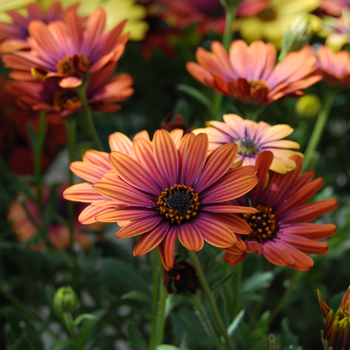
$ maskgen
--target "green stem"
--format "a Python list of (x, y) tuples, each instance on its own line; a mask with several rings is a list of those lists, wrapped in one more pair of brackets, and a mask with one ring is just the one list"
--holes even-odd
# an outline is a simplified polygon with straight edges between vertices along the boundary
[[(68, 139), (68, 143), (69, 161), (70, 165), (75, 159), (76, 155), (76, 120), (72, 118), (71, 119), (67, 119), (66, 123), (66, 127)], [(70, 248), (73, 252), (74, 236), (74, 202), (68, 200), (68, 225), (70, 236)], [(73, 174), (68, 168), (68, 185), (70, 188), (73, 184)]]
[(152, 255), (153, 253), (152, 266), (152, 287), (153, 285), (152, 292), (152, 309), (151, 328), (151, 332), (149, 346), (150, 349), (155, 349), (156, 335), (156, 330), (158, 305), (159, 285), (159, 261), (158, 252), (154, 249), (153, 248)]
[(240, 294), (241, 290), (242, 278), (243, 262), (242, 262), (236, 266), (236, 272), (234, 278), (234, 296), (233, 315), (235, 318), (240, 310)]
[(71, 313), (64, 312), (63, 315), (63, 317), (64, 323), (74, 344), (74, 347), (77, 348), (77, 338), (74, 329), (74, 322)]
[(226, 50), (228, 51), (232, 36), (232, 28), (233, 22), (235, 18), (236, 14), (236, 8), (226, 8), (225, 17), (226, 17), (225, 30), (223, 37), (222, 43)]
[(166, 304), (167, 292), (164, 285), (164, 271), (163, 269), (161, 276), (160, 283), (160, 287), (159, 306), (157, 316), (156, 337), (156, 346), (162, 343), (164, 334), (165, 322), (165, 308)]
[(221, 93), (215, 91), (214, 96), (211, 112), (212, 119), (215, 120), (219, 120), (219, 113), (221, 110), (223, 95), (221, 95)]
[(188, 251), (191, 259), (195, 268), (200, 282), (202, 286), (204, 292), (208, 298), (209, 304), (213, 314), (215, 322), (216, 322), (218, 329), (225, 340), (227, 345), (230, 350), (234, 350), (235, 349), (233, 345), (222, 320), (214, 299), (206, 279), (199, 261), (197, 257), (195, 252), (191, 251)]
[(103, 151), (103, 147), (98, 135), (93, 121), (86, 94), (86, 88), (87, 82), (84, 82), (82, 85), (76, 88), (76, 91), (82, 104), (83, 109), (83, 113), (85, 120), (87, 126), (90, 133), (90, 135), (96, 145), (96, 146), (99, 151)]
[(270, 315), (268, 323), (271, 324), (283, 306), (286, 300), (289, 296), (293, 289), (295, 285), (300, 279), (303, 276), (304, 272), (295, 270), (291, 279), (289, 285), (285, 291), (282, 297)]
[(323, 133), (325, 127), (328, 119), (329, 114), (331, 110), (335, 97), (336, 96), (334, 92), (329, 91), (325, 96), (323, 101), (323, 105), (316, 122), (315, 126), (308, 144), (306, 149), (304, 158), (303, 165), (304, 170), (308, 170), (310, 166), (310, 161), (311, 163), (315, 150), (316, 150)]
[(46, 123), (44, 118), (45, 114), (44, 110), (39, 112), (39, 124), (38, 137), (36, 141), (34, 152), (35, 159), (34, 160), (34, 175), (37, 191), (37, 204), (39, 208), (40, 213), (42, 213), (42, 195), (41, 172), (41, 164), (43, 148), (45, 139), (46, 131)]
[(265, 109), (265, 105), (259, 106), (256, 105), (252, 106), (248, 106), (246, 105), (244, 109), (244, 115), (245, 119), (248, 119), (253, 121), (257, 121), (259, 114)]
[(220, 340), (216, 334), (215, 330), (212, 325), (209, 318), (208, 317), (201, 301), (198, 293), (194, 294), (196, 295), (190, 295), (189, 299), (190, 299), (195, 309), (197, 310), (199, 318), (202, 323), (205, 330), (209, 335), (219, 350), (223, 350), (223, 345), (220, 341)]

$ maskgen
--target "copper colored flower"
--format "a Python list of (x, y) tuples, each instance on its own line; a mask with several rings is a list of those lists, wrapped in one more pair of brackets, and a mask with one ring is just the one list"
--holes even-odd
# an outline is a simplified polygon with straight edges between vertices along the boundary
[(226, 253), (223, 259), (233, 266), (244, 260), (247, 254), (256, 252), (259, 257), (262, 253), (265, 258), (273, 264), (280, 266), (287, 266), (297, 270), (309, 270), (313, 265), (313, 260), (305, 254), (325, 254), (328, 249), (328, 243), (318, 241), (334, 235), (336, 228), (334, 224), (316, 224), (310, 223), (320, 216), (337, 208), (338, 204), (335, 199), (327, 199), (316, 202), (306, 203), (322, 186), (324, 182), (322, 178), (312, 180), (314, 172), (310, 171), (300, 176), (302, 161), (300, 157), (294, 155), (292, 159), (297, 163), (297, 168), (283, 175), (269, 170), (273, 157), (272, 152), (263, 152), (257, 156), (256, 166), (259, 182), (255, 188), (246, 195), (232, 201), (232, 205), (247, 205), (249, 199), (252, 206), (259, 211), (255, 214), (244, 214), (240, 216), (252, 227), (249, 235), (240, 236), (247, 248), (244, 253), (237, 252), (235, 245), (230, 249), (224, 249)]
[(324, 11), (328, 14), (336, 17), (341, 16), (342, 12), (342, 10), (346, 9), (350, 9), (350, 1), (348, 0), (321, 0), (321, 2), (318, 8)]
[(249, 46), (242, 40), (235, 40), (231, 45), (228, 54), (219, 41), (214, 41), (211, 46), (212, 53), (201, 48), (197, 49), (196, 56), (198, 63), (190, 62), (185, 66), (191, 75), (203, 84), (212, 88), (224, 95), (234, 97), (246, 103), (261, 104), (268, 104), (284, 97), (295, 97), (304, 95), (302, 90), (322, 79), (320, 75), (313, 75), (316, 70), (315, 63), (316, 59), (309, 47), (305, 47), (301, 50), (289, 53), (282, 61), (275, 66), (276, 52), (274, 45), (260, 41), (255, 41)]
[[(19, 104), (24, 108), (31, 109), (35, 111), (42, 110), (46, 112), (45, 117), (48, 122), (55, 123), (62, 123), (69, 115), (82, 111), (82, 104), (75, 89), (63, 88), (58, 85), (57, 81), (50, 79), (44, 82), (38, 81), (29, 81), (13, 82), (8, 85), (8, 89), (13, 95), (18, 97)], [(115, 64), (111, 63), (96, 72), (92, 73), (86, 89), (87, 98), (89, 106), (92, 110), (107, 112), (118, 111), (122, 107), (115, 102), (120, 102), (125, 100), (135, 92), (132, 87), (133, 81), (130, 75), (123, 73), (113, 77), (109, 76), (114, 72)]]
[(328, 306), (325, 302), (320, 292), (317, 290), (318, 298), (321, 310), (323, 315), (325, 319), (325, 324), (323, 330), (321, 332), (324, 349), (343, 350), (350, 350), (350, 286), (345, 293), (339, 306), (339, 308), (335, 314)]
[(238, 147), (238, 152), (234, 164), (235, 167), (250, 165), (255, 165), (256, 159), (259, 154), (264, 151), (270, 151), (274, 154), (274, 158), (269, 169), (282, 174), (295, 169), (296, 163), (289, 158), (295, 154), (302, 156), (301, 153), (290, 150), (290, 148), (300, 149), (299, 144), (293, 141), (287, 140), (282, 140), (294, 131), (289, 125), (282, 124), (272, 126), (262, 121), (258, 123), (250, 120), (245, 120), (239, 116), (234, 114), (227, 114), (223, 116), (224, 122), (216, 121), (211, 121), (207, 122), (207, 128), (193, 130), (193, 133), (197, 134), (202, 132), (207, 134), (209, 138), (209, 150), (213, 150), (229, 142), (234, 142)]
[[(256, 212), (251, 208), (227, 205), (226, 202), (245, 193), (256, 185), (255, 167), (245, 167), (234, 170), (230, 170), (237, 151), (237, 146), (231, 143), (218, 148), (208, 156), (208, 139), (206, 134), (188, 134), (183, 137), (177, 148), (173, 139), (166, 130), (157, 130), (152, 142), (142, 137), (133, 141), (133, 157), (121, 152), (112, 152), (108, 158), (113, 170), (102, 177), (102, 181), (95, 182), (91, 188), (96, 192), (95, 206), (111, 208), (96, 215), (96, 220), (102, 222), (131, 221), (116, 233), (116, 237), (123, 238), (141, 236), (133, 251), (135, 256), (143, 255), (158, 246), (164, 267), (168, 270), (173, 266), (175, 241), (177, 237), (186, 248), (193, 251), (201, 250), (205, 242), (220, 248), (235, 246), (240, 251), (244, 250), (243, 241), (237, 238), (235, 233), (245, 234), (249, 232), (249, 227), (243, 220), (231, 214), (238, 213)], [(69, 199), (78, 200), (84, 193), (76, 191), (76, 198), (70, 193)], [(110, 199), (103, 202), (104, 196)]]
[[(193, 24), (197, 24), (199, 32), (203, 35), (211, 30), (220, 34), (223, 34), (225, 29), (225, 9), (219, 0), (179, 0), (175, 1), (169, 0), (161, 0), (161, 2), (164, 6), (164, 17), (170, 22), (174, 22), (177, 27), (186, 27)], [(239, 6), (237, 10), (237, 16), (252, 16), (267, 8), (267, 0), (244, 0)]]
[(317, 58), (316, 65), (323, 77), (324, 81), (331, 85), (338, 86), (350, 86), (350, 56), (349, 52), (345, 51), (340, 51), (335, 54), (332, 50), (325, 46), (320, 46), (316, 52)]
[(31, 48), (30, 52), (16, 52), (11, 55), (4, 55), (3, 60), (6, 67), (14, 69), (11, 73), (11, 77), (18, 80), (32, 80), (36, 78), (48, 79), (55, 78), (59, 80), (59, 85), (64, 88), (74, 88), (80, 86), (85, 75), (96, 72), (110, 62), (117, 62), (124, 50), (125, 44), (128, 39), (128, 34), (121, 35), (125, 22), (125, 20), (108, 32), (104, 32), (106, 20), (106, 14), (104, 10), (100, 9), (95, 10), (84, 25), (83, 20), (76, 14), (75, 10), (71, 9), (65, 13), (65, 21), (55, 21), (48, 24), (38, 20), (31, 21), (28, 28), (30, 36), (27, 40)]
[[(27, 199), (19, 199), (12, 202), (9, 207), (8, 218), (13, 224), (13, 229), (19, 242), (29, 242), (29, 247), (34, 250), (41, 250), (46, 246), (45, 242), (41, 239), (39, 229), (43, 224), (39, 209), (37, 205), (34, 201)], [(47, 231), (48, 238), (51, 243), (56, 249), (60, 250), (68, 248), (70, 244), (69, 228), (58, 221), (52, 221)], [(91, 243), (87, 234), (82, 231), (82, 226), (75, 217), (74, 228), (74, 240), (85, 250), (91, 248)], [(67, 220), (68, 207), (62, 196), (63, 191), (66, 186), (62, 185), (57, 189), (58, 200), (55, 207), (57, 213)], [(43, 206), (47, 207), (49, 203), (50, 192), (50, 188), (45, 187), (43, 192), (42, 199)], [(28, 215), (26, 211), (27, 209), (30, 215)], [(80, 205), (80, 210), (82, 209)]]
[[(24, 49), (30, 49), (28, 42), (26, 40), (29, 35), (28, 28), (30, 22), (34, 20), (39, 20), (47, 24), (54, 21), (60, 20), (60, 21), (64, 20), (64, 11), (61, 4), (58, 2), (52, 2), (46, 11), (43, 11), (42, 7), (37, 3), (33, 2), (26, 6), (27, 15), (25, 16), (16, 11), (8, 11), (7, 14), (12, 18), (12, 23), (0, 22), (0, 39), (3, 40), (0, 46), (0, 53), (8, 53)], [(73, 7), (74, 9), (77, 5)]]

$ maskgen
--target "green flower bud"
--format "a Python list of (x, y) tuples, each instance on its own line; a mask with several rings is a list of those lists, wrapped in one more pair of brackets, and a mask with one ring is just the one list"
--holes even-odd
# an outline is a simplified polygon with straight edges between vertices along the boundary
[(75, 308), (76, 307), (77, 299), (76, 295), (72, 289), (72, 288), (68, 286), (66, 287), (62, 287), (58, 289), (54, 297), (54, 306), (57, 311), (64, 313), (68, 313), (72, 312)]
[(281, 46), (281, 53), (278, 60), (282, 60), (289, 52), (300, 50), (303, 47), (308, 44), (310, 40), (313, 35), (311, 15), (307, 14), (303, 14), (298, 16), (297, 18), (285, 33), (282, 39)]
[(317, 116), (320, 111), (321, 107), (321, 103), (319, 98), (315, 95), (309, 94), (311, 95), (306, 95), (300, 98), (297, 103), (295, 108), (297, 113), (302, 117), (307, 118), (312, 118), (316, 116)]
[(325, 350), (350, 350), (350, 308), (349, 304), (350, 298), (350, 286), (344, 295), (337, 312), (333, 313), (333, 310), (330, 310), (319, 291), (318, 292), (318, 298), (321, 310), (325, 319), (325, 324), (323, 330), (321, 333), (321, 339)]

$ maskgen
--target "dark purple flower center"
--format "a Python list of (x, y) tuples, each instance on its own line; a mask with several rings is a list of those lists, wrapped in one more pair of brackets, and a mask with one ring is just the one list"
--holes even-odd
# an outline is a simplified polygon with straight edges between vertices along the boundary
[(66, 91), (59, 91), (54, 95), (53, 102), (53, 106), (58, 109), (63, 110), (69, 110), (78, 107), (80, 107), (82, 104), (77, 94), (74, 90), (68, 90)]
[(259, 149), (257, 144), (252, 140), (248, 138), (243, 138), (243, 139), (236, 141), (236, 143), (238, 147), (238, 153), (245, 156), (253, 156), (258, 153)]
[(184, 220), (189, 220), (197, 215), (200, 202), (198, 200), (199, 198), (192, 188), (184, 185), (175, 184), (174, 186), (170, 187), (170, 189), (166, 188), (161, 194), (157, 203), (158, 204), (160, 213), (164, 215), (173, 223), (180, 224)]
[(245, 220), (251, 228), (251, 233), (247, 236), (241, 236), (246, 240), (252, 240), (257, 241), (261, 243), (274, 238), (276, 229), (275, 215), (273, 214), (272, 209), (267, 207), (258, 205), (256, 208), (258, 210), (256, 214), (243, 214), (243, 220)]
[(73, 56), (69, 55), (65, 56), (62, 60), (58, 61), (56, 68), (58, 73), (62, 74), (63, 75), (73, 76), (82, 74), (87, 72), (91, 65), (91, 64), (90, 60), (86, 58), (83, 54), (79, 54)]

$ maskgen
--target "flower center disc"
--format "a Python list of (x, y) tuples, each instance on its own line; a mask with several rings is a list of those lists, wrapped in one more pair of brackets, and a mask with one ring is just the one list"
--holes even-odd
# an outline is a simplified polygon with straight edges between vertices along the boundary
[(277, 15), (276, 11), (272, 8), (270, 7), (258, 13), (257, 16), (259, 18), (263, 21), (272, 21), (276, 19)]
[(67, 91), (59, 91), (54, 95), (53, 104), (54, 108), (69, 110), (78, 107), (80, 107), (82, 104), (77, 94), (74, 90), (69, 90)]
[(79, 73), (86, 73), (86, 71), (90, 68), (91, 64), (91, 62), (82, 54), (72, 56), (70, 55), (65, 56), (62, 60), (58, 61), (58, 62), (56, 67), (59, 74), (72, 76), (75, 75)]
[(195, 194), (193, 188), (183, 185), (179, 185), (175, 184), (174, 186), (170, 187), (170, 189), (166, 188), (161, 194), (157, 203), (158, 204), (160, 213), (164, 215), (173, 223), (179, 224), (184, 220), (188, 220), (196, 216), (198, 212), (199, 204), (198, 198), (198, 194)]
[(248, 138), (246, 138), (236, 141), (236, 143), (238, 147), (238, 153), (245, 156), (253, 156), (258, 153), (259, 149), (256, 143), (252, 140)]
[(267, 207), (258, 205), (256, 208), (259, 211), (255, 214), (243, 214), (243, 219), (248, 223), (251, 228), (251, 231), (249, 235), (244, 237), (247, 240), (253, 240), (257, 241), (261, 243), (274, 238), (276, 226), (275, 225), (275, 216), (272, 212), (272, 209)]

